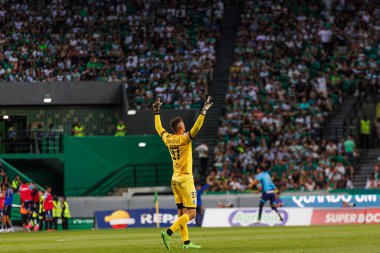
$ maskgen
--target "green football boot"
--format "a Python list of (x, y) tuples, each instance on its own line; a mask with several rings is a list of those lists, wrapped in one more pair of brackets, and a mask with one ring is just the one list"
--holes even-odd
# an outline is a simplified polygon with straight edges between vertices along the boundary
[(183, 244), (183, 248), (186, 249), (198, 249), (202, 247), (199, 245), (193, 244), (195, 243), (190, 242), (190, 243), (186, 245), (187, 244)]
[(170, 243), (171, 236), (168, 235), (166, 231), (167, 230), (161, 230), (161, 232), (160, 232), (163, 242), (164, 246), (169, 250), (170, 248), (169, 241)]

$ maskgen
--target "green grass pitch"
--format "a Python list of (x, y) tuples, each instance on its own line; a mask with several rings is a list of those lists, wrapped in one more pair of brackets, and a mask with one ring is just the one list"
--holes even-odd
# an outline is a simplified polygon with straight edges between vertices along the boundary
[[(222, 253), (265, 252), (319, 252), (324, 253), (353, 252), (357, 253), (380, 252), (380, 226), (376, 225), (355, 226), (295, 227), (237, 228), (190, 228), (190, 239), (196, 243), (201, 244), (203, 248), (192, 251)], [(106, 230), (84, 231), (52, 232), (31, 233), (21, 232), (9, 234), (0, 234), (0, 252), (39, 252), (48, 252), (91, 253), (100, 252), (105, 253), (128, 252), (132, 253), (183, 252), (179, 233), (175, 234), (171, 241), (171, 251), (166, 250), (162, 244), (158, 229), (145, 229)]]

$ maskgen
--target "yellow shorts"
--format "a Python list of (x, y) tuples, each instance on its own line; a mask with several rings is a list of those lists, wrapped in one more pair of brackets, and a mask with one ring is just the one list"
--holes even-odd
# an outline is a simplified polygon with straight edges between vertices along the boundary
[(191, 175), (182, 175), (184, 176), (174, 177), (173, 176), (171, 184), (176, 204), (177, 204), (178, 209), (185, 208), (196, 208), (197, 204), (197, 196), (194, 184), (193, 176)]

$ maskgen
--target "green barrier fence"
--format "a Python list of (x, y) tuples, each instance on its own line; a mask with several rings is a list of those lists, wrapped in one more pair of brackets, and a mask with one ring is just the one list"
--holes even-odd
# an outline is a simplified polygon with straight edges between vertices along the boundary
[[(77, 218), (73, 217), (75, 218), (70, 218), (68, 221), (68, 226), (69, 230), (89, 230), (94, 228), (94, 218)], [(60, 219), (58, 221), (58, 230), (63, 230), (62, 227), (62, 223)]]
[[(64, 137), (64, 151), (63, 158), (65, 166), (64, 173), (64, 181), (65, 194), (69, 196), (80, 196), (85, 194), (90, 195), (105, 195), (115, 187), (126, 186), (156, 186), (157, 184), (155, 167), (150, 165), (155, 165), (159, 166), (159, 183), (169, 181), (172, 170), (170, 157), (166, 147), (158, 136), (146, 135), (148, 136), (132, 136), (120, 137), (100, 136), (86, 137), (82, 138), (76, 137)], [(99, 188), (94, 192), (93, 188)]]
[[(349, 195), (362, 194), (380, 194), (380, 189), (339, 189), (335, 190), (331, 190), (326, 192), (321, 193), (324, 194), (345, 194)], [(211, 192), (207, 192), (207, 191), (203, 194), (210, 195), (214, 195), (235, 194), (252, 194), (256, 192), (257, 191), (251, 190), (245, 190), (244, 192), (238, 191), (227, 191)], [(292, 190), (285, 190), (287, 191), (282, 191), (282, 194), (286, 193), (289, 194), (293, 194), (298, 195), (301, 193), (308, 193), (308, 191)]]
[(72, 230), (86, 230), (94, 228), (94, 219), (92, 218), (73, 218), (69, 219), (69, 229)]
[(21, 202), (19, 194), (14, 194), (13, 197), (13, 206), (11, 212), (11, 218), (12, 224), (17, 225), (21, 225), (21, 219), (20, 208)]
[(329, 193), (336, 194), (352, 194), (350, 195), (359, 194), (380, 194), (380, 189), (336, 189), (338, 190), (333, 190), (329, 191)]
[(111, 189), (115, 189), (123, 187), (135, 187), (158, 186), (165, 186), (169, 180), (172, 174), (171, 164), (167, 163), (168, 164), (158, 164), (126, 165), (117, 170), (112, 172), (82, 194), (84, 196), (99, 196), (106, 195)]

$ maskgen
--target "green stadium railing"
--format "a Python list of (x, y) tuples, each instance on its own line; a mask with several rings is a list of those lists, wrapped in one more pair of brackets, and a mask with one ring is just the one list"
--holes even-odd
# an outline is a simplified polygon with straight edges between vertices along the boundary
[[(20, 179), (29, 182), (33, 182), (33, 180), (4, 160), (0, 158), (0, 162), (2, 165), (2, 167), (5, 171), (8, 177), (8, 180), (11, 182), (16, 175), (19, 175)], [(20, 196), (16, 193), (13, 197), (13, 207), (17, 207), (16, 208), (12, 208), (11, 213), (11, 217), (12, 223), (18, 225), (21, 221), (21, 215), (19, 211), (19, 208), (21, 204)], [(35, 183), (36, 187), (40, 190), (45, 191), (45, 189), (39, 185)]]
[[(27, 132), (29, 131), (13, 131), (11, 132), (3, 130), (2, 132), (0, 129), (0, 154), (61, 154), (63, 151), (63, 131), (48, 131), (38, 130)], [(10, 134), (14, 135), (14, 137), (10, 139), (6, 138)]]
[(104, 196), (118, 188), (129, 187), (142, 187), (163, 186), (167, 186), (171, 176), (172, 176), (172, 164), (168, 163), (164, 163), (162, 164), (127, 164), (109, 174), (82, 194), (82, 196)]
[(28, 182), (34, 182), (36, 186), (39, 190), (44, 191), (46, 190), (42, 187), (37, 183), (36, 183), (30, 178), (19, 170), (7, 162), (3, 159), (0, 158), (0, 162), (2, 165), (8, 177), (8, 180), (11, 182), (16, 175), (20, 175), (19, 176), (22, 181), (24, 180)]

